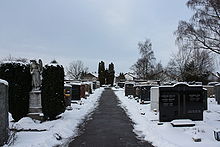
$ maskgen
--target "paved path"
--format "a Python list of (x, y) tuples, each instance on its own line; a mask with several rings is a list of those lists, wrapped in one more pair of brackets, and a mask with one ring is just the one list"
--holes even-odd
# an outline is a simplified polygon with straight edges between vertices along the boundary
[(128, 117), (124, 111), (119, 105), (118, 107), (118, 100), (116, 96), (112, 90), (108, 89), (106, 89), (103, 93), (100, 99), (99, 105), (92, 115), (91, 118), (93, 119), (88, 120), (80, 129), (81, 134), (75, 138), (74, 139), (69, 145), (69, 147), (152, 147), (152, 145), (144, 141), (141, 141), (136, 138), (137, 136), (133, 132), (133, 128), (131, 120)]

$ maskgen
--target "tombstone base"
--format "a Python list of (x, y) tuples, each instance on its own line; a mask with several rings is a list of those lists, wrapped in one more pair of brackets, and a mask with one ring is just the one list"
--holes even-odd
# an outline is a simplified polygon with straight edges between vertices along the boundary
[(41, 99), (41, 91), (37, 90), (34, 90), (30, 92), (29, 108), (29, 112), (28, 117), (30, 117), (30, 118), (38, 120), (43, 121), (44, 116), (42, 112)]
[(43, 113), (28, 113), (27, 116), (31, 118), (36, 120), (43, 121), (44, 120), (44, 116)]

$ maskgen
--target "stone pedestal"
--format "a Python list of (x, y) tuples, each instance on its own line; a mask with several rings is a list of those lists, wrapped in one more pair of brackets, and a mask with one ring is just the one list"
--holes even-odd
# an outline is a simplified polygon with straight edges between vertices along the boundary
[(8, 85), (5, 83), (7, 82), (0, 79), (0, 146), (3, 146), (6, 142), (7, 144), (7, 142), (9, 135), (9, 130), (8, 113)]
[(39, 91), (32, 91), (30, 92), (29, 107), (29, 112), (28, 116), (32, 118), (33, 119), (34, 119), (42, 121), (43, 119), (42, 107), (41, 102), (41, 91), (37, 90)]

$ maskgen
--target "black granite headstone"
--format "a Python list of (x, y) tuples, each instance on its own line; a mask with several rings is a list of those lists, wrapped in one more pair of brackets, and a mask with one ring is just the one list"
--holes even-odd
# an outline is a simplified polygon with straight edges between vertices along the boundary
[(120, 88), (124, 88), (125, 84), (125, 82), (118, 82), (117, 84)]
[(202, 86), (194, 86), (196, 85), (191, 86), (184, 84), (180, 83), (182, 84), (177, 84), (173, 86), (160, 86), (159, 89), (159, 121), (164, 122), (171, 121), (175, 119), (184, 119), (199, 120), (203, 120), (203, 109), (204, 111), (207, 104), (205, 101), (207, 100), (207, 96), (205, 96), (206, 93)]
[(218, 104), (220, 104), (220, 84), (216, 84), (218, 85), (215, 85), (215, 97)]
[(134, 84), (130, 83), (126, 83), (128, 84), (125, 84), (125, 96), (127, 96), (132, 95), (132, 97), (135, 93)]
[(80, 85), (78, 84), (71, 84), (72, 88), (72, 100), (80, 100), (81, 99), (80, 96)]
[(140, 86), (140, 97), (141, 101), (150, 101), (150, 91), (151, 87), (154, 87), (150, 85), (142, 85), (144, 86)]

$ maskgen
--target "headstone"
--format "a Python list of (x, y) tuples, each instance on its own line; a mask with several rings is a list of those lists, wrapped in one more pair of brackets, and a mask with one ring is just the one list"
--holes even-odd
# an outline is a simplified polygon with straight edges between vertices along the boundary
[(80, 87), (80, 98), (85, 98), (86, 97), (85, 92), (86, 92), (85, 89), (85, 84), (81, 84)]
[(151, 103), (151, 110), (155, 111), (159, 111), (159, 87), (151, 87), (150, 97)]
[(96, 81), (96, 88), (100, 88), (100, 81)]
[(141, 101), (150, 101), (150, 93), (151, 87), (154, 87), (151, 85), (143, 85), (141, 86), (140, 87), (140, 97)]
[(97, 86), (96, 81), (93, 81), (93, 90), (97, 89)]
[(80, 94), (80, 85), (82, 84), (78, 83), (70, 83), (70, 84), (72, 87), (72, 99), (70, 100), (80, 100), (81, 99)]
[(132, 95), (132, 97), (135, 93), (134, 84), (130, 83), (126, 83), (128, 84), (125, 84), (125, 96), (127, 96)]
[(140, 98), (140, 86), (139, 85), (135, 85), (134, 88), (134, 95), (132, 96)]
[(220, 84), (216, 84), (218, 85), (215, 85), (215, 98), (218, 104), (220, 104)]
[(7, 142), (9, 135), (9, 130), (8, 113), (8, 85), (6, 81), (0, 79), (0, 146), (2, 146)]
[(125, 84), (125, 82), (118, 82), (117, 84), (120, 88), (124, 88)]
[(203, 88), (207, 89), (207, 97), (211, 97), (210, 98), (214, 97), (215, 93), (215, 86), (207, 85), (203, 85)]
[(164, 122), (173, 121), (171, 120), (178, 119), (184, 119), (199, 120), (203, 120), (203, 111), (205, 108), (205, 100), (207, 100), (207, 96), (205, 96), (205, 93), (203, 87), (198, 85), (199, 86), (195, 85), (190, 86), (186, 84), (181, 83), (173, 86), (160, 86), (159, 89), (159, 121)]
[(64, 93), (65, 105), (66, 107), (71, 106), (72, 91), (72, 86), (68, 84), (64, 84)]
[(203, 100), (204, 106), (204, 110), (208, 110), (208, 90), (205, 88), (203, 88), (203, 93), (204, 99)]

